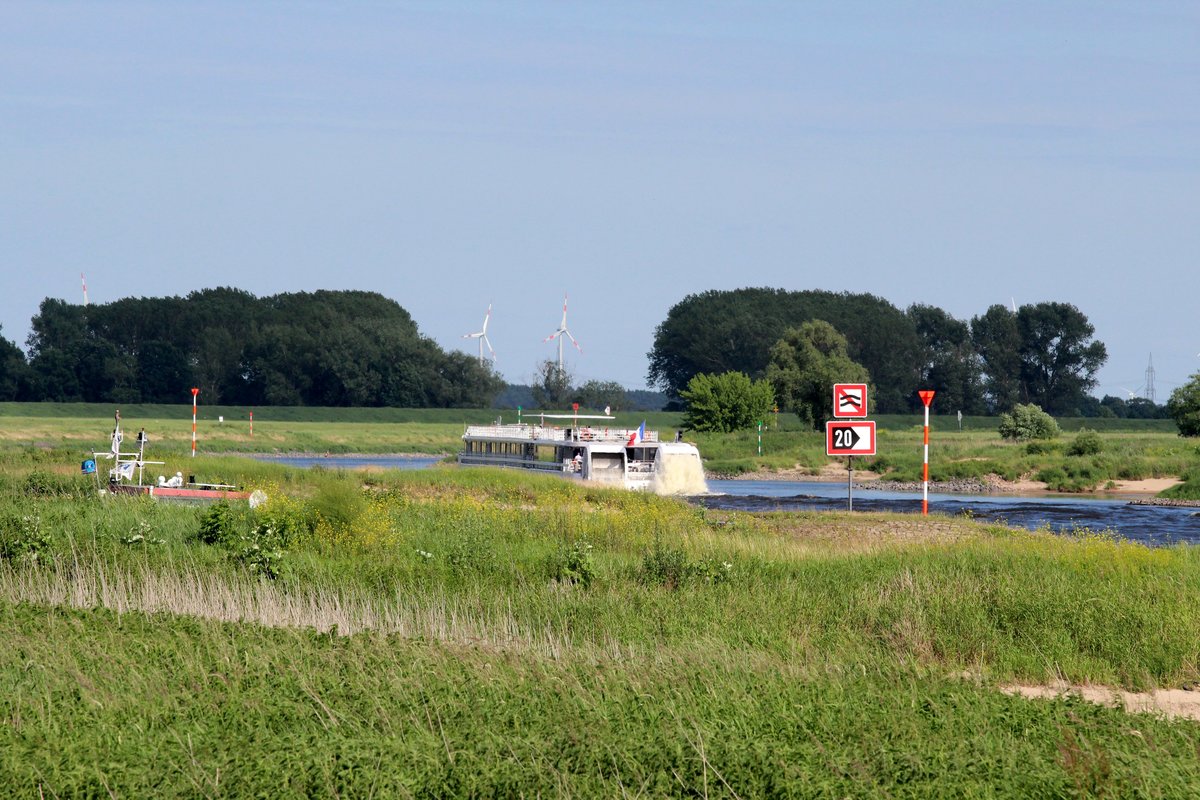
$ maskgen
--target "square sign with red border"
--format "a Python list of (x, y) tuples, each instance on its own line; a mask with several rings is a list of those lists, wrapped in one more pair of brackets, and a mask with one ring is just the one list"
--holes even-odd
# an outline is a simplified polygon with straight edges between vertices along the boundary
[(833, 386), (833, 415), (837, 418), (865, 418), (867, 414), (867, 385), (862, 383), (855, 384), (847, 383), (838, 383)]
[(827, 456), (856, 456), (876, 455), (876, 421), (827, 421)]

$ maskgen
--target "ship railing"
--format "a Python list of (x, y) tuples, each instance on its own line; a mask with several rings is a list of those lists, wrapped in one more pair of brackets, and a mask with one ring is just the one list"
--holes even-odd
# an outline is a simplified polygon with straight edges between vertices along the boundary
[[(588, 442), (628, 442), (636, 431), (630, 430), (593, 427), (564, 428), (548, 426), (520, 424), (511, 425), (469, 425), (463, 438), (476, 438), (489, 439)], [(646, 431), (641, 443), (657, 443), (659, 439), (657, 431)]]
[(523, 458), (519, 456), (509, 456), (493, 454), (459, 453), (458, 460), (460, 464), (471, 465), (510, 467), (532, 470), (554, 472), (563, 472), (563, 465), (555, 461), (540, 461)]

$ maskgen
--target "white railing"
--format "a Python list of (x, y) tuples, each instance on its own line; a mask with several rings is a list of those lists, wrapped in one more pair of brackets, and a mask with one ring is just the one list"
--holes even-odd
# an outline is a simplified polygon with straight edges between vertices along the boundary
[[(568, 428), (522, 424), (468, 426), (463, 438), (537, 441), (572, 442), (627, 442), (636, 432), (632, 430), (590, 427)], [(659, 440), (657, 431), (646, 431), (643, 442), (656, 444)]]

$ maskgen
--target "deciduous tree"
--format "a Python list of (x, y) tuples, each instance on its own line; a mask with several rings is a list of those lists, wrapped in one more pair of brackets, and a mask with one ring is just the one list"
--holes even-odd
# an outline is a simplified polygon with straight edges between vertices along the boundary
[(753, 381), (742, 372), (729, 372), (716, 375), (700, 374), (693, 377), (680, 396), (687, 404), (684, 416), (684, 427), (700, 431), (727, 432), (749, 428), (763, 420), (774, 404), (774, 392), (769, 382), (765, 380)]
[(868, 383), (870, 378), (868, 370), (848, 356), (846, 339), (828, 322), (816, 319), (785, 331), (783, 337), (771, 348), (767, 376), (783, 409), (793, 412), (812, 429), (819, 429), (832, 415), (832, 396), (834, 383)]

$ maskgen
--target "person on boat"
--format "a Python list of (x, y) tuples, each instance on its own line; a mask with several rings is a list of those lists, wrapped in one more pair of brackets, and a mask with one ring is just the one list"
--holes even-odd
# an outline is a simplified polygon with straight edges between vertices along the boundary
[(122, 444), (123, 435), (120, 429), (120, 413), (118, 408), (115, 413), (115, 419), (114, 430), (111, 436), (111, 452), (113, 456), (119, 455), (121, 442)]
[(582, 467), (582, 452), (577, 450), (572, 461), (572, 471), (576, 472), (580, 472)]

